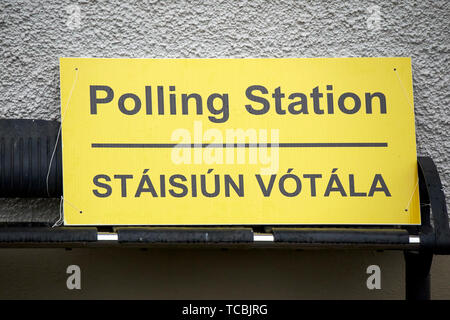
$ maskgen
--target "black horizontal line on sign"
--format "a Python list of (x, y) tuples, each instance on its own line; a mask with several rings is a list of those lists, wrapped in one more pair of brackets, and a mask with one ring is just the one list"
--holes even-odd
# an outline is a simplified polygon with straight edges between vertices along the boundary
[(277, 144), (271, 143), (263, 144), (265, 143), (245, 143), (219, 144), (215, 143), (207, 144), (182, 144), (160, 143), (92, 143), (92, 148), (278, 148), (276, 147), (283, 148), (325, 148), (336, 147), (340, 148), (353, 147), (387, 147), (389, 143), (385, 142), (377, 143), (361, 142), (356, 143), (281, 143)]

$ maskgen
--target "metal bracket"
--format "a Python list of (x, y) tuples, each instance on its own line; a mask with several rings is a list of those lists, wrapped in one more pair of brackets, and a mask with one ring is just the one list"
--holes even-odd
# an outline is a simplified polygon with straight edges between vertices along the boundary
[[(434, 254), (450, 254), (450, 234), (449, 219), (445, 200), (445, 196), (443, 192), (441, 183), (437, 169), (433, 161), (430, 157), (418, 157), (419, 179), (419, 190), (421, 206), (421, 211), (422, 223), (420, 236), (421, 240), (421, 249), (425, 251), (430, 251)], [(430, 215), (431, 208), (431, 217)]]
[(420, 248), (417, 252), (404, 250), (405, 264), (405, 274), (406, 296), (406, 300), (429, 300), (431, 296), (430, 291), (430, 272), (433, 256), (433, 254), (450, 254), (450, 232), (449, 221), (444, 194), (442, 190), (442, 186), (437, 169), (433, 161), (430, 157), (418, 157), (419, 185), (419, 189), (421, 208)]

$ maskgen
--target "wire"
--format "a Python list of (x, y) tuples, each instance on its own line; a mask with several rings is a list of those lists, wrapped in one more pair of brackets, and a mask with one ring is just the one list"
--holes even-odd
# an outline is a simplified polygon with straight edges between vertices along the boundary
[(78, 78), (78, 68), (76, 68), (75, 78), (71, 89), (69, 95), (66, 105), (64, 109), (65, 110), (63, 115), (61, 116), (61, 120), (56, 140), (50, 160), (50, 161), (46, 178), (46, 186), (47, 194), (50, 198), (49, 185), (49, 177), (53, 161), (57, 147), (61, 133), (62, 125), (64, 119), (67, 113), (72, 95), (74, 89)]

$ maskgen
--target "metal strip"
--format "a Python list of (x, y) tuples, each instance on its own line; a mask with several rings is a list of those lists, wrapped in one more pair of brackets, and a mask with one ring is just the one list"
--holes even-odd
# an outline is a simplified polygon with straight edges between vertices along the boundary
[(274, 235), (272, 234), (261, 234), (255, 233), (254, 236), (253, 241), (256, 242), (274, 242)]
[(420, 237), (418, 236), (409, 236), (409, 243), (412, 244), (420, 244)]

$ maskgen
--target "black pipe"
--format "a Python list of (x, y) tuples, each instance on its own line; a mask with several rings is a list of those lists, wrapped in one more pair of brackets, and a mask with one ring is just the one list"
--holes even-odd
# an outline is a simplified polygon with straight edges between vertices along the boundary
[[(61, 140), (57, 138), (60, 126), (60, 122), (56, 121), (34, 120), (28, 119), (0, 119), (0, 197), (60, 197), (62, 194), (62, 165)], [(50, 162), (53, 152), (54, 154), (51, 165)], [(55, 151), (55, 145), (58, 140), (58, 142)]]

